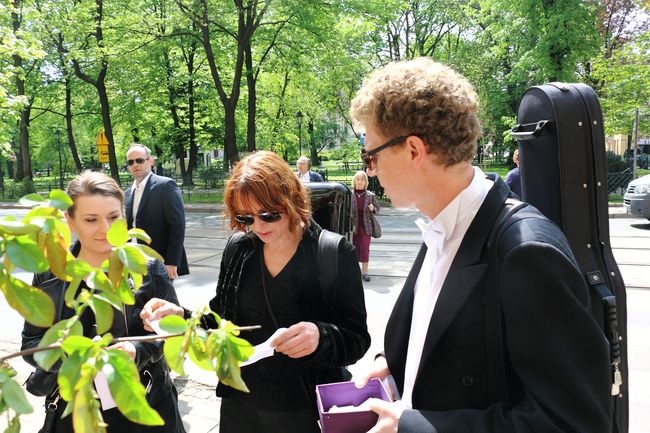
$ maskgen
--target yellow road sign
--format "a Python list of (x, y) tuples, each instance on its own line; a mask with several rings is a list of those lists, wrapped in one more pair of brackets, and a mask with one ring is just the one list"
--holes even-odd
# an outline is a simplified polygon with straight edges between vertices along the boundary
[(109, 161), (109, 156), (108, 145), (98, 145), (98, 161), (101, 163), (108, 163)]
[(96, 143), (98, 146), (105, 145), (107, 146), (109, 144), (108, 140), (105, 135), (103, 130), (100, 129), (96, 142)]

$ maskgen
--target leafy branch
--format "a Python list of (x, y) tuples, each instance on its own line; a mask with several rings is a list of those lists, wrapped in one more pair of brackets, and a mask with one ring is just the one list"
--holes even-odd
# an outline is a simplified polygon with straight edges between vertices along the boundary
[[(69, 403), (62, 416), (71, 415), (75, 433), (105, 433), (106, 429), (94, 384), (95, 378), (101, 371), (105, 376), (112, 396), (118, 408), (127, 419), (143, 425), (161, 425), (164, 421), (147, 403), (145, 389), (141, 382), (136, 365), (127, 353), (110, 346), (122, 342), (152, 342), (164, 340), (163, 353), (170, 367), (179, 374), (185, 375), (183, 366), (186, 358), (205, 370), (214, 372), (220, 381), (239, 390), (249, 391), (241, 378), (239, 365), (253, 354), (253, 347), (239, 336), (240, 332), (257, 327), (238, 327), (205, 307), (196, 311), (186, 320), (174, 315), (161, 319), (160, 326), (168, 335), (151, 335), (115, 338), (110, 334), (114, 311), (135, 303), (134, 293), (142, 284), (148, 261), (162, 258), (147, 245), (129, 243), (131, 237), (150, 242), (149, 236), (140, 229), (128, 229), (123, 219), (114, 222), (107, 234), (107, 240), (113, 247), (109, 257), (99, 268), (94, 268), (84, 261), (76, 258), (69, 252), (71, 235), (62, 213), (73, 203), (63, 191), (53, 190), (47, 200), (35, 194), (21, 199), (22, 204), (32, 205), (32, 209), (20, 220), (10, 216), (0, 220), (0, 289), (9, 305), (33, 325), (47, 329), (38, 346), (0, 358), (0, 365), (10, 358), (33, 355), (35, 362), (46, 371), (59, 368), (57, 380), (60, 396)], [(0, 415), (6, 412), (9, 420), (7, 432), (18, 432), (20, 428), (19, 416), (33, 411), (26, 398), (23, 389), (13, 378), (16, 374), (9, 368), (0, 366)], [(49, 270), (59, 279), (68, 283), (64, 296), (65, 304), (75, 312), (72, 317), (54, 323), (56, 313), (54, 304), (48, 294), (14, 277), (11, 273), (18, 267), (28, 272), (41, 273)], [(80, 316), (89, 308), (94, 312), (98, 338), (92, 339), (84, 336)], [(221, 327), (211, 330), (202, 329), (202, 317), (207, 314), (213, 315)]]

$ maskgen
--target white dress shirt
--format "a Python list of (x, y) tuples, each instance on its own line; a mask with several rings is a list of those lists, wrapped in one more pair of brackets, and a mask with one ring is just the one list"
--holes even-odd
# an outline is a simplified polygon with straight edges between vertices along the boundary
[(132, 211), (133, 223), (133, 227), (136, 227), (136, 217), (139, 205), (146, 185), (151, 176), (152, 172), (150, 172), (139, 184), (134, 180), (133, 187), (133, 202)]
[(310, 171), (308, 171), (303, 174), (302, 175), (299, 171), (297, 174), (301, 182), (305, 183), (309, 183), (311, 182), (310, 177)]
[(443, 284), (446, 278), (452, 262), (470, 225), (493, 184), (478, 167), (474, 167), (474, 176), (470, 185), (448, 204), (434, 220), (424, 221), (420, 218), (415, 222), (422, 231), (423, 240), (427, 247), (427, 251), (414, 288), (413, 312), (405, 367), (404, 388), (402, 398), (402, 404), (407, 408), (412, 408), (412, 394), (430, 321)]

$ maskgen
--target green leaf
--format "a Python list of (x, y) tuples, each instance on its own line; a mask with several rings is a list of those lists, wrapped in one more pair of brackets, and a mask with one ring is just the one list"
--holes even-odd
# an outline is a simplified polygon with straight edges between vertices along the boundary
[(81, 376), (81, 367), (85, 360), (80, 353), (75, 352), (70, 356), (64, 359), (59, 370), (58, 380), (59, 388), (59, 392), (64, 400), (71, 401), (73, 397), (75, 387)]
[(128, 237), (133, 238), (133, 237), (137, 239), (141, 240), (149, 244), (151, 243), (151, 239), (149, 235), (143, 230), (138, 228), (133, 228), (128, 230)]
[(74, 258), (76, 259), (67, 262), (65, 270), (67, 274), (74, 278), (83, 279), (87, 277), (93, 270), (93, 267), (84, 260)]
[(120, 298), (116, 294), (109, 292), (106, 291), (102, 292), (98, 292), (93, 294), (94, 298), (102, 300), (104, 302), (109, 304), (117, 310), (121, 310), (122, 306), (122, 302)]
[(115, 293), (115, 288), (111, 284), (108, 278), (104, 272), (97, 270), (95, 270), (90, 276), (87, 281), (87, 285), (92, 289), (103, 291), (111, 292)]
[(61, 348), (69, 355), (73, 353), (78, 352), (85, 353), (88, 349), (92, 348), (95, 344), (90, 338), (84, 336), (76, 335), (72, 335), (65, 338), (62, 343)]
[(0, 287), (9, 305), (18, 312), (30, 323), (36, 326), (43, 327), (47, 327), (51, 326), (55, 316), (55, 308), (50, 296), (41, 290), (34, 287), (20, 280), (10, 275), (6, 278), (0, 279)]
[(0, 222), (0, 231), (6, 235), (12, 235), (17, 236), (29, 233), (33, 233), (39, 231), (39, 226), (33, 224), (25, 223), (20, 221), (10, 220), (4, 217)]
[(51, 271), (60, 279), (65, 280), (69, 280), (65, 273), (68, 252), (67, 245), (64, 238), (59, 230), (55, 221), (53, 220), (49, 220), (45, 222), (43, 229), (45, 238), (44, 242), (45, 254), (49, 263)]
[(170, 368), (181, 376), (185, 376), (184, 367), (185, 356), (182, 349), (184, 338), (183, 336), (178, 336), (176, 337), (172, 337), (165, 339), (163, 350), (164, 355)]
[(6, 243), (6, 252), (12, 263), (28, 272), (36, 273), (40, 273), (49, 269), (48, 263), (44, 255), (36, 242), (26, 237), (17, 237), (19, 238), (9, 239)]
[(124, 267), (123, 263), (119, 259), (117, 251), (112, 251), (108, 259), (108, 277), (114, 287), (118, 286), (123, 273)]
[[(55, 324), (46, 331), (38, 345), (38, 347), (46, 347), (59, 341), (69, 335), (83, 335), (83, 327), (76, 316), (69, 319), (60, 321)], [(61, 358), (62, 352), (61, 348), (34, 353), (34, 358), (38, 365), (46, 370), (50, 370), (55, 363)]]
[(36, 205), (39, 205), (46, 201), (43, 197), (37, 194), (33, 193), (34, 194), (30, 194), (26, 195), (19, 199), (20, 204), (32, 207)]
[(71, 307), (73, 306), (78, 289), (82, 279), (74, 278), (70, 283), (66, 289), (64, 297), (65, 304)]
[(118, 287), (117, 288), (117, 293), (120, 299), (124, 304), (128, 305), (132, 305), (135, 303), (135, 299), (132, 287), (127, 279), (121, 279)]
[(95, 372), (93, 367), (91, 367), (87, 364), (83, 364), (81, 367), (82, 372), (80, 381), (83, 385), (78, 387), (78, 391), (74, 394), (74, 398), (68, 408), (72, 405), (72, 415), (73, 429), (75, 433), (106, 433), (106, 425), (103, 420), (100, 408), (99, 403), (96, 399), (96, 394), (92, 385), (92, 381)]
[(151, 246), (140, 244), (135, 245), (146, 255), (149, 260), (158, 260), (164, 263), (164, 258), (157, 252), (150, 247)]
[(105, 302), (101, 299), (94, 296), (91, 296), (88, 301), (88, 304), (93, 311), (95, 315), (96, 320), (97, 334), (101, 335), (110, 330), (111, 326), (112, 326), (114, 313), (113, 308), (110, 304)]
[(177, 333), (185, 332), (188, 326), (186, 320), (176, 315), (168, 315), (160, 320), (160, 328), (172, 334)]
[(192, 335), (191, 342), (188, 348), (188, 354), (193, 363), (199, 367), (207, 371), (215, 371), (215, 366), (210, 357), (206, 351), (206, 342), (196, 335)]
[(130, 273), (135, 273), (143, 275), (147, 274), (147, 260), (145, 255), (140, 249), (133, 245), (125, 245), (118, 249), (118, 255), (123, 264), (124, 264)]
[(222, 383), (244, 392), (250, 392), (241, 377), (239, 362), (249, 358), (253, 351), (252, 346), (245, 340), (225, 331), (220, 328), (210, 335), (208, 340), (212, 340), (208, 346), (213, 350), (213, 354), (216, 359), (217, 371), (217, 376)]
[(21, 386), (13, 380), (9, 380), (2, 383), (1, 387), (2, 391), (2, 396), (10, 408), (14, 410), (18, 414), (28, 414), (33, 412), (33, 408), (28, 401)]
[(71, 206), (72, 206), (73, 202), (67, 194), (63, 191), (59, 189), (55, 189), (50, 192), (48, 204), (51, 207), (61, 210), (65, 210)]
[(152, 426), (164, 425), (164, 421), (156, 411), (150, 407), (146, 399), (146, 394), (145, 389), (140, 380), (139, 372), (131, 359), (124, 351), (112, 349), (107, 351), (109, 363), (103, 366), (102, 370), (106, 376), (111, 394), (117, 405), (119, 410), (125, 417), (134, 422), (145, 425)]
[(129, 241), (127, 223), (124, 217), (116, 220), (112, 223), (108, 232), (107, 233), (107, 240), (112, 246), (119, 247), (123, 245)]

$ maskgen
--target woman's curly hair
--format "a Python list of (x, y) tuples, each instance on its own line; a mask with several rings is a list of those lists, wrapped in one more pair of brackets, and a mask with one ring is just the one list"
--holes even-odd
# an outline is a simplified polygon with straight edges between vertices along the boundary
[(350, 114), (356, 123), (365, 126), (370, 125), (378, 129), (381, 134), (388, 137), (403, 135), (417, 135), (427, 144), (429, 153), (436, 154), (446, 166), (473, 159), (476, 152), (476, 143), (481, 134), (481, 129), (477, 114), (479, 107), (478, 98), (474, 89), (469, 81), (449, 67), (427, 58), (418, 58), (412, 60), (392, 63), (373, 73), (367, 78), (351, 103)]

